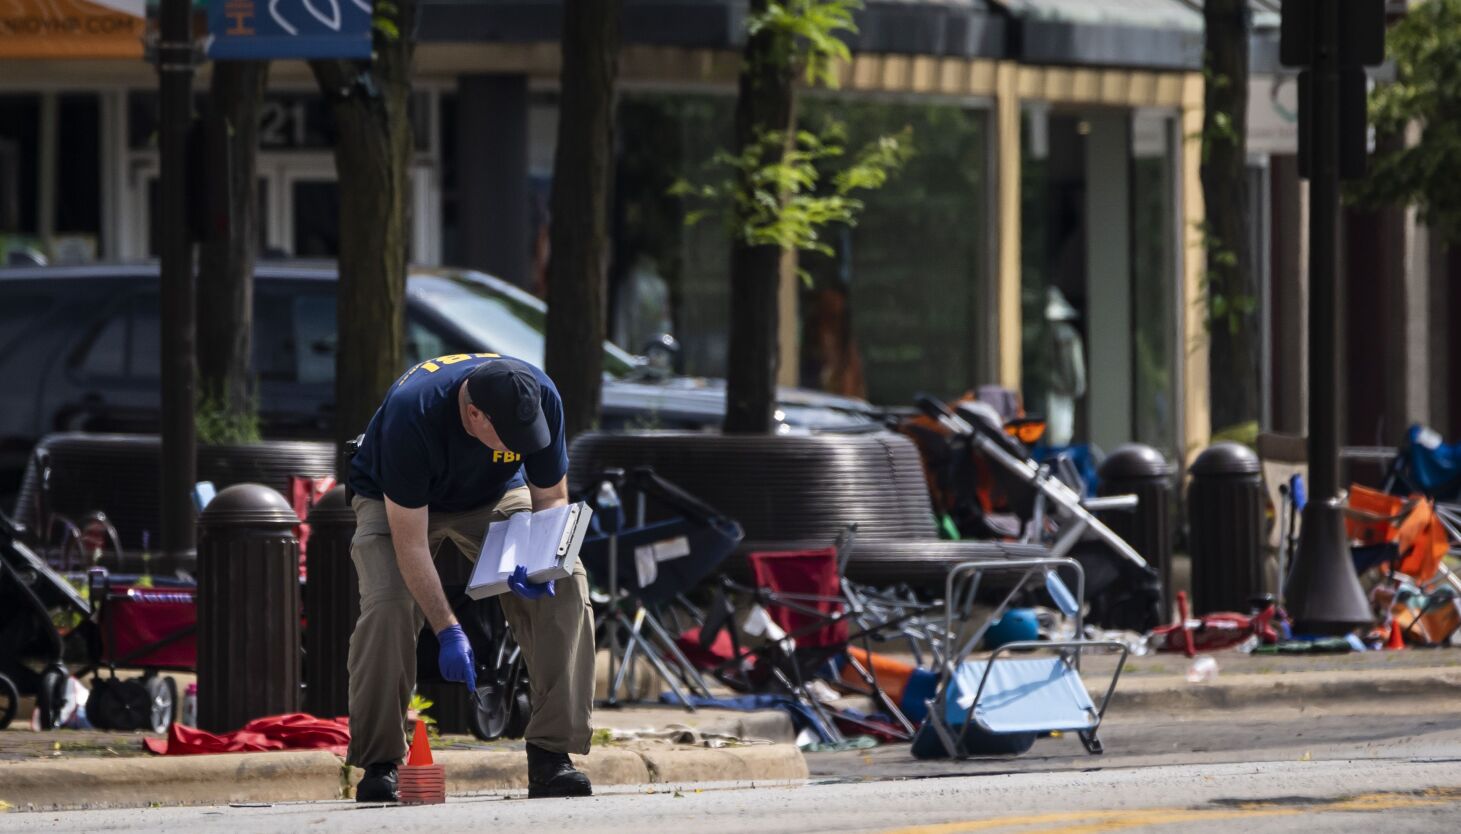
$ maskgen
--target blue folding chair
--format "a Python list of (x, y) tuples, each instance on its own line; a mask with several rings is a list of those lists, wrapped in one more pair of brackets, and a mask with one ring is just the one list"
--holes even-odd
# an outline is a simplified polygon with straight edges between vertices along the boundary
[[(1075, 732), (1092, 755), (1104, 752), (1097, 732), (1130, 650), (1121, 642), (1078, 639), (1052, 642), (1026, 641), (1004, 644), (985, 659), (964, 660), (982, 640), (990, 625), (1000, 620), (1016, 598), (1038, 580), (1058, 609), (1075, 620), (1076, 634), (1084, 634), (1080, 601), (1084, 593), (1084, 574), (1078, 562), (1067, 557), (962, 563), (951, 570), (946, 582), (945, 630), (953, 636), (956, 614), (964, 621), (953, 644), (958, 648), (945, 659), (934, 698), (929, 701), (929, 716), (913, 740), (912, 753), (918, 758), (963, 757), (974, 755), (1017, 755), (1027, 751), (1039, 735), (1055, 732)], [(1080, 675), (1080, 655), (1091, 650), (1120, 654), (1114, 673), (1099, 705), (1091, 698)], [(1018, 573), (1018, 578), (999, 605), (979, 623), (968, 615), (984, 575), (996, 573)], [(1077, 583), (1074, 595), (1057, 571), (1071, 571)]]
[[(699, 617), (683, 596), (719, 567), (744, 537), (740, 525), (644, 466), (627, 475), (621, 470), (607, 470), (595, 480), (587, 498), (594, 508), (593, 526), (578, 555), (588, 573), (608, 593), (608, 603), (597, 619), (596, 630), (601, 631), (610, 653), (609, 705), (616, 704), (637, 653), (642, 654), (687, 710), (694, 711), (691, 695), (711, 697), (707, 684), (660, 619), (663, 610), (681, 604)], [(647, 506), (650, 501), (673, 516), (653, 522), (647, 520)], [(636, 506), (632, 527), (625, 517), (625, 499), (632, 497)]]

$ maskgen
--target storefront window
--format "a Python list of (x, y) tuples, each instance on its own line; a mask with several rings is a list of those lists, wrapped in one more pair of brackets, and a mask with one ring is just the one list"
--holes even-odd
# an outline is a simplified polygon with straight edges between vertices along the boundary
[[(801, 339), (800, 385), (905, 404), (920, 390), (953, 395), (979, 384), (982, 286), (986, 270), (986, 122), (983, 112), (954, 105), (893, 103), (809, 96), (801, 102), (801, 126), (819, 130), (831, 116), (845, 124), (849, 152), (881, 136), (911, 128), (914, 157), (881, 189), (860, 195), (867, 205), (855, 228), (830, 228), (824, 232), (836, 255), (801, 255), (800, 264), (812, 278), (800, 291)], [(611, 279), (611, 338), (628, 349), (640, 350), (649, 337), (669, 326), (682, 345), (684, 368), (690, 374), (723, 376), (728, 333), (729, 234), (720, 216), (686, 227), (684, 218), (690, 206), (665, 194), (678, 178), (703, 182), (715, 173), (705, 168), (716, 151), (731, 146), (734, 100), (732, 96), (629, 93), (621, 101), (618, 117), (620, 136), (615, 196), (615, 247)]]
[(1176, 333), (1177, 290), (1178, 280), (1175, 255), (1176, 217), (1173, 182), (1173, 120), (1163, 115), (1138, 114), (1133, 118), (1132, 145), (1132, 275), (1134, 439), (1153, 446), (1171, 458), (1178, 453), (1175, 366), (1180, 355)]
[(610, 339), (630, 351), (641, 352), (649, 338), (669, 327), (681, 344), (684, 371), (692, 375), (725, 376), (729, 294), (729, 235), (722, 217), (709, 217), (692, 226), (685, 225), (688, 204), (667, 194), (673, 184), (682, 178), (703, 183), (713, 172), (706, 169), (716, 151), (731, 146), (735, 99), (728, 95), (685, 95), (629, 92), (622, 97), (618, 112), (619, 150), (614, 191), (614, 248), (610, 274)]
[(38, 229), (36, 214), (38, 200), (37, 155), (40, 103), (39, 95), (0, 95), (0, 249), (37, 244), (33, 237)]
[(1046, 441), (1052, 446), (1093, 443), (1107, 449), (1132, 440), (1153, 445), (1170, 456), (1178, 452), (1176, 395), (1178, 278), (1175, 257), (1178, 229), (1173, 184), (1173, 119), (1164, 112), (1102, 110), (1063, 112), (1036, 105), (1025, 110), (1022, 126), (1022, 392), (1027, 410), (1047, 418)]
[(832, 118), (846, 125), (848, 155), (880, 137), (908, 131), (913, 157), (879, 189), (859, 194), (866, 206), (854, 227), (828, 229), (835, 257), (804, 253), (800, 262), (813, 279), (801, 292), (802, 349), (801, 383), (808, 387), (865, 397), (879, 404), (908, 404), (921, 391), (952, 398), (988, 380), (981, 377), (981, 341), (986, 325), (982, 300), (987, 272), (986, 204), (989, 197), (987, 169), (987, 123), (984, 111), (949, 104), (885, 102), (812, 97), (803, 103), (803, 125), (816, 131)]

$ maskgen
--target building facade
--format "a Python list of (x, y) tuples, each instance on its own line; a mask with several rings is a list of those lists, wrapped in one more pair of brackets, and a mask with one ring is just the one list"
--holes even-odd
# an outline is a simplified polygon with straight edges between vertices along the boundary
[[(989, 382), (1022, 391), (1028, 411), (1049, 414), (1061, 439), (1110, 447), (1135, 439), (1188, 459), (1213, 433), (1202, 287), (1202, 196), (1198, 174), (1202, 107), (1200, 3), (1177, 0), (868, 0), (837, 89), (805, 92), (800, 123), (818, 129), (840, 119), (848, 147), (907, 130), (915, 155), (885, 188), (870, 194), (858, 225), (828, 232), (833, 255), (804, 257), (805, 281), (788, 268), (783, 277), (782, 381), (906, 405), (920, 390), (949, 397)], [(714, 217), (686, 226), (690, 205), (668, 193), (675, 182), (706, 179), (716, 150), (728, 147), (745, 13), (744, 0), (626, 0), (612, 213), (611, 333), (631, 351), (666, 329), (680, 340), (687, 372), (721, 376), (726, 365), (728, 234)], [(541, 290), (557, 116), (559, 3), (542, 0), (423, 1), (418, 37), (412, 182), (412, 260), (481, 269)], [(0, 235), (7, 246), (32, 245), (55, 260), (145, 259), (156, 251), (156, 74), (139, 59), (65, 57), (0, 60)], [(1302, 429), (1303, 190), (1293, 168), (1291, 84), (1264, 45), (1276, 39), (1276, 2), (1255, 2), (1251, 184), (1264, 313), (1265, 427)], [(333, 127), (305, 64), (275, 61), (260, 126), (261, 251), (297, 257), (328, 257), (336, 252)], [(1432, 411), (1439, 393), (1427, 376), (1401, 393)]]

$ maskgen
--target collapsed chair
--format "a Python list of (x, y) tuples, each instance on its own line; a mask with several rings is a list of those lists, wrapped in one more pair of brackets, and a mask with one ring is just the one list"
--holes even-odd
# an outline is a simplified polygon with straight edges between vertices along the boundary
[[(896, 740), (908, 740), (916, 730), (903, 705), (890, 695), (880, 678), (873, 652), (874, 644), (906, 641), (916, 653), (942, 654), (946, 640), (933, 630), (935, 606), (907, 595), (860, 586), (846, 579), (845, 570), (854, 545), (856, 525), (848, 525), (832, 547), (814, 550), (753, 552), (748, 555), (753, 584), (745, 585), (723, 576), (701, 628), (682, 634), (681, 644), (724, 683), (740, 691), (758, 692), (790, 699), (789, 708), (826, 743), (845, 741), (838, 725)], [(816, 680), (844, 692), (869, 696), (888, 720), (827, 704), (817, 691)], [(736, 622), (736, 610), (748, 612), (741, 624)]]
[[(943, 662), (935, 695), (929, 702), (929, 715), (913, 740), (912, 752), (917, 758), (962, 757), (973, 755), (1018, 755), (1027, 751), (1039, 735), (1074, 731), (1091, 754), (1104, 752), (1097, 733), (1128, 655), (1128, 647), (1121, 642), (1078, 639), (1059, 641), (1023, 641), (1004, 643), (983, 659), (962, 660), (975, 650), (991, 627), (1005, 616), (1015, 598), (1039, 581), (1058, 610), (1074, 620), (1077, 635), (1084, 633), (1079, 599), (1084, 589), (1084, 574), (1078, 561), (1067, 558), (969, 562), (952, 569), (946, 584), (945, 628), (953, 635), (956, 620), (961, 622), (954, 645), (958, 648)], [(1120, 655), (1100, 705), (1093, 701), (1080, 676), (1081, 655), (1092, 650)], [(983, 618), (974, 616), (973, 603), (987, 574), (1018, 574), (999, 605)], [(1057, 570), (1073, 573), (1077, 590), (1073, 595)]]
[[(662, 620), (673, 616), (677, 631), (685, 619), (698, 623), (704, 615), (683, 596), (720, 567), (744, 537), (739, 524), (643, 466), (626, 475), (622, 469), (604, 469), (585, 496), (594, 509), (591, 531), (580, 550), (580, 560), (597, 585), (607, 591), (608, 599), (594, 626), (609, 649), (611, 662), (608, 704), (617, 704), (637, 653), (645, 656), (654, 671), (689, 710), (695, 710), (691, 696), (710, 697), (709, 689), (694, 664), (685, 655)], [(646, 522), (650, 501), (671, 517)], [(632, 501), (635, 508), (632, 527), (626, 518), (625, 501)]]

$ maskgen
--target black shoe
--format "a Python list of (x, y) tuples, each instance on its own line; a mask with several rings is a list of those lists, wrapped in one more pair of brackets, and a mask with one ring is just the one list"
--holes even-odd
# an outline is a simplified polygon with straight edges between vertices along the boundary
[(529, 798), (577, 797), (593, 795), (589, 778), (573, 767), (567, 754), (551, 752), (529, 743), (527, 747), (529, 782)]
[(364, 775), (356, 787), (356, 802), (399, 802), (397, 772), (397, 764), (388, 762), (367, 765)]

